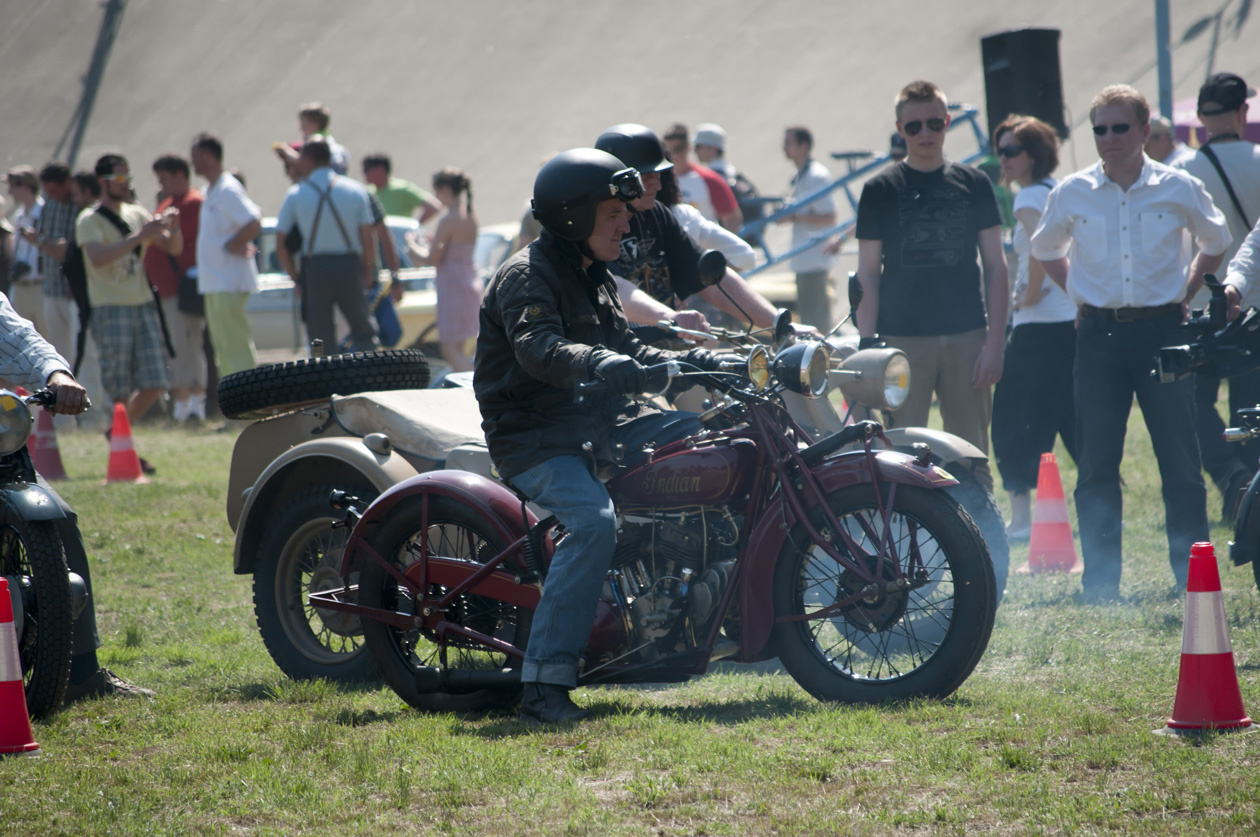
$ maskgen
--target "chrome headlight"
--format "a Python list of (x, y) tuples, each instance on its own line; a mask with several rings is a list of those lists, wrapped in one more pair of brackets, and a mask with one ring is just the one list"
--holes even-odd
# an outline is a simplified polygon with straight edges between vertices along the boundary
[(842, 393), (849, 404), (857, 404), (874, 409), (897, 410), (902, 406), (907, 396), (910, 382), (910, 367), (906, 357), (901, 350), (890, 348), (861, 350), (846, 358), (837, 376)]
[(758, 390), (763, 390), (769, 382), (770, 364), (769, 354), (764, 346), (755, 346), (750, 353), (747, 362), (747, 377)]
[(0, 390), (0, 455), (9, 455), (21, 449), (26, 443), (31, 433), (33, 418), (29, 407), (20, 397), (7, 390)]
[(811, 397), (821, 396), (827, 387), (829, 362), (828, 353), (823, 344), (815, 341), (801, 341), (779, 352), (773, 360), (772, 367), (775, 377), (791, 391)]

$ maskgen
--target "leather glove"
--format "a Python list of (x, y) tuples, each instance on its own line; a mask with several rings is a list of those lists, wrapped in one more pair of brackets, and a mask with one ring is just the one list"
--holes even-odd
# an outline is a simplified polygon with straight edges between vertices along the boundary
[(712, 353), (703, 367), (707, 372), (734, 372), (742, 374), (746, 368), (747, 364), (746, 358), (740, 355), (732, 353)]
[(595, 377), (605, 382), (613, 392), (624, 394), (635, 394), (647, 390), (647, 368), (629, 356), (617, 354), (609, 357), (599, 362), (594, 371)]

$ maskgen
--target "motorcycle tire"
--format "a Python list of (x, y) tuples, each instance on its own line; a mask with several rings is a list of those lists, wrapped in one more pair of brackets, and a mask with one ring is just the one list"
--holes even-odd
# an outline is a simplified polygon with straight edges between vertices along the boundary
[(15, 624), (27, 709), (31, 719), (41, 719), (52, 715), (63, 703), (68, 683), (73, 645), (73, 620), (71, 588), (62, 540), (53, 523), (45, 521), (27, 521), (16, 527), (11, 526), (0, 529), (0, 574), (8, 578), (11, 586), (16, 583), (23, 613), (22, 624)]
[[(520, 699), (520, 687), (454, 689), (421, 687), (417, 675), (437, 675), (423, 679), (438, 683), (443, 670), (519, 668), (520, 659), (456, 637), (447, 638), (445, 663), (435, 637), (420, 628), (406, 631), (372, 620), (364, 620), (363, 629), (369, 652), (382, 679), (407, 703), (417, 709), (446, 712), (475, 712), (509, 705)], [(499, 553), (506, 546), (475, 510), (452, 498), (428, 496), (428, 540), (434, 552), (448, 558), (460, 558), (476, 563)], [(455, 601), (447, 616), (453, 621), (523, 649), (528, 638), (533, 612), (486, 597), (466, 594)], [(420, 521), (424, 497), (414, 496), (400, 502), (369, 540), (374, 551), (402, 572), (419, 556)], [(396, 580), (378, 562), (366, 557), (360, 572), (359, 601), (363, 606), (405, 613), (416, 613), (416, 599), (400, 591)], [(443, 592), (435, 584), (433, 593)]]
[[(824, 618), (777, 622), (772, 637), (782, 665), (806, 691), (821, 701), (877, 704), (923, 698), (943, 698), (954, 692), (970, 674), (987, 648), (995, 617), (994, 577), (981, 534), (957, 501), (942, 490), (897, 485), (889, 523), (896, 557), (905, 564), (916, 542), (928, 583), (860, 600), (845, 610)], [(773, 578), (774, 611), (777, 619), (817, 612), (861, 589), (862, 582), (810, 542), (802, 526), (794, 526), (778, 557)], [(885, 531), (871, 483), (842, 488), (828, 495), (828, 503), (842, 525), (869, 556), (875, 553), (869, 534)], [(814, 525), (822, 526), (821, 511), (814, 510)]]
[(430, 381), (429, 364), (423, 353), (413, 349), (341, 354), (318, 358), (306, 358), (281, 364), (271, 364), (224, 376), (217, 385), (220, 410), (228, 419), (258, 419), (293, 411), (307, 405), (325, 400), (334, 395), (350, 395), (365, 392), (425, 389)]
[(340, 566), (349, 530), (331, 528), (331, 524), (342, 517), (327, 502), (331, 492), (339, 488), (368, 501), (375, 498), (376, 490), (362, 485), (328, 484), (310, 487), (286, 501), (275, 514), (260, 545), (254, 570), (253, 593), (255, 614), (261, 637), (274, 662), (288, 677), (298, 680), (317, 678), (348, 682), (376, 679), (363, 637), (359, 618), (352, 614), (321, 611), (308, 603), (307, 594), (341, 587)]
[(1010, 549), (1003, 517), (992, 492), (987, 489), (965, 465), (951, 468), (952, 463), (943, 463), (933, 456), (933, 462), (948, 471), (960, 484), (946, 489), (964, 508), (976, 524), (988, 548), (995, 578), (996, 604), (1000, 605), (1004, 596), (1010, 569)]

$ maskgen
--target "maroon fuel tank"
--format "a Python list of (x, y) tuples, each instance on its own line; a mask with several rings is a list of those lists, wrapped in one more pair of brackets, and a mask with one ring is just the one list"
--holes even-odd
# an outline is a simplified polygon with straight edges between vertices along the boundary
[(609, 492), (618, 507), (641, 506), (665, 507), (711, 505), (720, 504), (746, 491), (756, 460), (756, 445), (750, 440), (734, 440), (729, 443), (693, 448), (657, 457), (622, 474), (608, 483)]

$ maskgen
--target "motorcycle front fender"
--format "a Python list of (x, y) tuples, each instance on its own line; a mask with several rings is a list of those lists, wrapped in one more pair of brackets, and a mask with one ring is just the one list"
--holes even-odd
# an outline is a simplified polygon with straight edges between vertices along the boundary
[(920, 427), (900, 427), (885, 430), (885, 434), (894, 447), (900, 449), (907, 448), (916, 443), (925, 443), (929, 445), (935, 458), (942, 463), (949, 463), (968, 460), (988, 460), (987, 454), (975, 445), (956, 435), (937, 430)]
[[(768, 658), (768, 643), (774, 623), (773, 598), (773, 579), (774, 569), (792, 522), (784, 523), (787, 513), (781, 496), (777, 496), (760, 517), (749, 537), (745, 552), (745, 563), (740, 591), (742, 658), (746, 663)], [(876, 458), (880, 481), (932, 489), (943, 489), (959, 483), (936, 466), (921, 467), (912, 456), (892, 451), (878, 451)], [(872, 481), (864, 453), (849, 453), (825, 460), (813, 471), (824, 491), (828, 493), (853, 485)]]
[(371, 450), (358, 437), (329, 437), (302, 443), (289, 449), (270, 463), (251, 487), (245, 489), (236, 530), (234, 554), (234, 572), (240, 575), (253, 573), (256, 551), (273, 515), (287, 499), (313, 484), (326, 483), (367, 484), (380, 493), (417, 474), (416, 468), (393, 449), (384, 454)]
[(47, 489), (35, 483), (0, 485), (0, 523), (16, 523), (22, 521), (40, 521), (67, 520), (68, 516), (55, 496)]
[(1260, 489), (1260, 473), (1252, 480), (1239, 504), (1235, 520), (1234, 538), (1229, 545), (1231, 558), (1235, 565), (1241, 566), (1253, 561), (1260, 550)]
[(377, 527), (394, 512), (401, 501), (418, 496), (439, 496), (453, 499), (467, 506), (487, 523), (505, 543), (511, 543), (524, 535), (539, 520), (532, 510), (526, 508), (526, 517), (522, 519), (522, 507), (520, 499), (502, 484), (478, 474), (451, 470), (439, 470), (417, 475), (387, 489), (366, 510), (356, 525), (351, 537), (352, 545), (346, 554), (345, 566), (351, 566), (358, 556), (353, 553), (353, 545), (369, 540)]

